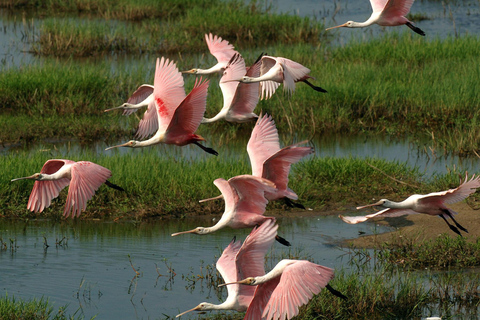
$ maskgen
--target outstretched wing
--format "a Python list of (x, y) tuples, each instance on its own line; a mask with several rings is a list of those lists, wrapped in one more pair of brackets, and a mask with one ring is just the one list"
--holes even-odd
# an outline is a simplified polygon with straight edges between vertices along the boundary
[[(243, 115), (252, 113), (259, 101), (260, 85), (259, 83), (244, 83), (240, 82), (237, 89), (232, 101), (232, 107), (230, 112), (234, 114), (239, 114)], [(259, 77), (260, 73), (261, 59), (254, 64), (254, 65), (250, 67), (246, 73), (247, 76), (255, 78), (255, 77)], [(241, 78), (241, 76), (238, 78), (237, 79)]]
[(377, 217), (395, 217), (412, 214), (418, 214), (420, 213), (410, 209), (397, 209), (387, 208), (376, 213), (363, 216), (347, 216), (339, 215), (340, 218), (345, 222), (351, 224), (355, 224), (367, 221), (369, 219)]
[[(271, 98), (271, 96), (275, 93), (276, 89), (280, 86), (280, 83), (275, 81), (267, 80), (269, 81), (264, 81), (260, 82), (261, 96), (262, 100)], [(277, 61), (274, 57), (267, 56), (263, 56), (261, 60), (260, 76), (264, 75), (265, 74), (272, 68), (276, 65)]]
[(476, 177), (473, 175), (469, 180), (466, 174), (464, 182), (460, 184), (460, 186), (454, 189), (450, 189), (445, 191), (432, 193), (426, 195), (419, 200), (422, 202), (437, 201), (439, 200), (447, 204), (452, 204), (463, 200), (476, 191), (476, 189), (480, 187), (480, 176)]
[[(127, 103), (132, 104), (138, 104), (142, 102), (148, 98), (152, 93), (153, 95), (154, 87), (154, 86), (146, 84), (143, 84), (131, 95), (127, 101)], [(123, 115), (127, 116), (137, 111), (139, 109), (124, 109)]]
[(80, 215), (81, 211), (85, 210), (87, 201), (91, 199), (99, 187), (111, 176), (111, 171), (97, 164), (87, 161), (80, 161), (71, 166), (71, 181), (64, 211), (64, 216), (68, 217), (71, 211), (72, 217)]
[[(389, 0), (370, 0), (370, 1), (372, 8), (373, 12), (382, 12), (385, 7), (385, 6)], [(391, 2), (393, 2), (392, 0)]]
[(310, 69), (307, 68), (299, 63), (286, 58), (277, 57), (278, 61), (283, 67), (284, 79), (284, 89), (291, 93), (295, 90), (295, 82), (308, 78), (309, 72), (310, 74)]
[(409, 13), (410, 9), (413, 4), (414, 0), (405, 0), (401, 1), (389, 0), (388, 1), (384, 6), (382, 14), (382, 17), (387, 19), (391, 17), (398, 17), (405, 16)]
[(227, 40), (224, 40), (220, 37), (216, 35), (214, 36), (210, 33), (205, 35), (205, 39), (210, 52), (217, 60), (218, 62), (227, 64), (234, 54), (237, 53), (234, 49), (234, 46), (230, 44)]
[(137, 138), (142, 139), (146, 138), (158, 130), (158, 119), (156, 107), (155, 102), (152, 100), (149, 104), (144, 114), (143, 118), (139, 121), (139, 126), (135, 135)]
[(251, 213), (263, 215), (265, 211), (268, 201), (265, 197), (265, 192), (275, 192), (275, 184), (268, 180), (258, 177), (250, 175), (239, 175), (228, 180), (228, 182), (235, 191), (238, 196), (238, 201), (236, 204), (237, 211), (241, 211)]

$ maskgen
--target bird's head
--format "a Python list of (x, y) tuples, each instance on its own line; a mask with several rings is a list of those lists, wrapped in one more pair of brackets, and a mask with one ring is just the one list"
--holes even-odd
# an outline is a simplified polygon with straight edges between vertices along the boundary
[(126, 143), (115, 146), (109, 147), (105, 149), (105, 151), (115, 148), (122, 147), (126, 147), (135, 148), (137, 144), (137, 141), (133, 140), (131, 140), (127, 142)]
[(227, 286), (226, 285), (238, 284), (249, 285), (253, 286), (256, 285), (257, 279), (253, 277), (248, 277), (244, 279), (243, 280), (229, 283), (221, 284), (217, 287)]
[(208, 228), (202, 227), (197, 227), (197, 228), (187, 231), (179, 232), (171, 234), (171, 236), (175, 236), (183, 234), (194, 233), (194, 234), (203, 235), (209, 233), (208, 230)]
[(356, 209), (358, 210), (363, 209), (368, 207), (377, 206), (383, 206), (388, 205), (388, 204), (390, 201), (386, 199), (382, 199), (377, 202), (372, 204), (357, 207)]
[(214, 305), (210, 303), (206, 302), (202, 302), (194, 308), (191, 309), (183, 312), (175, 316), (177, 317), (175, 318), (180, 317), (185, 314), (192, 311), (203, 311), (212, 310), (214, 309)]
[(349, 21), (345, 23), (344, 24), (328, 28), (325, 30), (329, 30), (342, 27), (350, 27), (350, 28), (354, 27), (355, 22), (353, 21)]
[(36, 173), (30, 176), (25, 177), (17, 178), (11, 180), (12, 182), (14, 181), (26, 179), (35, 180), (42, 180), (44, 176), (42, 173)]

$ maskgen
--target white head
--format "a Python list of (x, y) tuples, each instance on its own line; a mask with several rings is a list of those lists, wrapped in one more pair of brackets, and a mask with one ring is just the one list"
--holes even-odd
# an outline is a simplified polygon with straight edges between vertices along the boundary
[(329, 30), (342, 27), (347, 27), (351, 28), (356, 26), (356, 22), (352, 21), (349, 21), (341, 25), (328, 28), (325, 30)]
[(176, 316), (177, 317), (179, 317), (189, 312), (194, 311), (205, 311), (212, 310), (216, 309), (214, 304), (206, 302), (202, 302), (194, 308), (191, 309), (181, 313)]
[(106, 148), (105, 151), (108, 150), (115, 148), (122, 147), (128, 147), (133, 148), (137, 147), (137, 141), (133, 140), (131, 140), (123, 144)]
[(389, 205), (391, 202), (391, 201), (386, 199), (382, 199), (377, 202), (372, 204), (357, 207), (356, 209), (361, 209), (374, 206), (378, 206), (389, 207)]
[(44, 174), (40, 173), (36, 173), (32, 175), (27, 177), (16, 178), (11, 180), (12, 182), (14, 181), (26, 179), (42, 181), (44, 177)]

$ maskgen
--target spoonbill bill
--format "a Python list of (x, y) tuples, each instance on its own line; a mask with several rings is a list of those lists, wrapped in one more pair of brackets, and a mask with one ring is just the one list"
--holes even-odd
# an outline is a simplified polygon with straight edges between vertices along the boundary
[(253, 66), (246, 70), (245, 62), (241, 55), (236, 53), (226, 66), (222, 77), (220, 80), (220, 86), (223, 96), (223, 107), (219, 113), (212, 118), (203, 118), (202, 123), (209, 123), (224, 119), (229, 122), (235, 122), (239, 123), (251, 121), (259, 117), (253, 111), (258, 103), (259, 99), (259, 84), (247, 84), (231, 80), (240, 78), (246, 75), (254, 77), (259, 76), (260, 72), (260, 62), (258, 59)]
[[(468, 233), (467, 229), (462, 226), (454, 219), (453, 215), (458, 214), (446, 206), (446, 204), (452, 204), (463, 200), (476, 191), (480, 186), (480, 177), (472, 176), (469, 181), (467, 174), (465, 180), (457, 188), (444, 191), (431, 193), (424, 195), (412, 195), (405, 200), (400, 202), (396, 202), (384, 199), (372, 204), (358, 207), (356, 209), (362, 209), (367, 207), (378, 206), (386, 208), (376, 213), (364, 216), (348, 216), (338, 215), (345, 222), (351, 224), (355, 224), (366, 221), (369, 219), (377, 217), (396, 217), (409, 214), (415, 214), (422, 213), (434, 216), (440, 216), (447, 224), (451, 230), (461, 236), (459, 229)], [(455, 226), (448, 222), (447, 217), (452, 220)]]
[(158, 124), (158, 129), (154, 136), (147, 140), (140, 141), (132, 140), (123, 144), (104, 149), (107, 150), (118, 147), (129, 147), (134, 148), (150, 146), (162, 143), (183, 146), (189, 144), (195, 144), (210, 154), (219, 155), (216, 151), (200, 144), (199, 141), (204, 141), (205, 139), (199, 135), (194, 134), (200, 124), (205, 112), (207, 92), (209, 83), (208, 80), (197, 79), (191, 92), (187, 96), (185, 93), (183, 78), (181, 74), (178, 70), (174, 62), (162, 57), (161, 59), (157, 59), (153, 94)]
[[(265, 274), (264, 263), (266, 253), (273, 244), (278, 226), (273, 220), (268, 220), (259, 227), (255, 227), (242, 244), (234, 238), (227, 248), (223, 252), (216, 264), (217, 269), (226, 283), (238, 281), (246, 277), (250, 277), (259, 276)], [(255, 288), (250, 286), (242, 286), (238, 284), (227, 285), (228, 295), (227, 300), (219, 305), (203, 302), (198, 305), (194, 308), (181, 313), (175, 317), (179, 317), (191, 311), (224, 310), (235, 310), (241, 312), (246, 311), (254, 296)]]
[(81, 161), (77, 162), (69, 160), (57, 159), (51, 159), (44, 164), (40, 172), (27, 177), (12, 179), (11, 181), (26, 179), (36, 180), (28, 201), (27, 209), (33, 212), (41, 212), (51, 204), (51, 200), (57, 197), (62, 189), (70, 185), (63, 215), (67, 217), (71, 214), (72, 217), (79, 216), (86, 208), (87, 201), (91, 199), (99, 187), (104, 183), (108, 186), (121, 191), (125, 191), (122, 188), (106, 180), (111, 177), (111, 171), (97, 164), (87, 161)]
[(147, 84), (143, 84), (130, 96), (126, 103), (122, 104), (121, 106), (104, 110), (107, 112), (118, 109), (124, 109), (123, 115), (127, 116), (135, 112), (139, 109), (143, 107), (147, 106), (147, 110), (146, 110), (142, 119), (140, 120), (138, 129), (135, 135), (138, 139), (143, 139), (154, 133), (158, 130), (158, 118), (156, 112), (156, 110), (153, 93), (154, 91), (154, 86)]
[(193, 68), (193, 69), (187, 71), (183, 71), (182, 73), (203, 75), (212, 74), (216, 73), (223, 72), (231, 58), (238, 52), (234, 50), (234, 46), (227, 41), (216, 35), (215, 36), (210, 33), (205, 35), (205, 39), (210, 52), (217, 60), (217, 64), (208, 69)]
[(292, 93), (295, 91), (295, 83), (301, 81), (305, 83), (318, 92), (328, 92), (324, 89), (314, 85), (307, 80), (310, 79), (314, 79), (309, 75), (311, 70), (299, 63), (283, 57), (275, 57), (264, 55), (261, 59), (260, 77), (253, 77), (246, 75), (236, 80), (245, 83), (253, 83), (260, 82), (262, 92), (261, 93), (261, 99), (269, 99), (275, 92), (279, 85), (283, 83), (284, 88), (287, 92)]
[(415, 32), (423, 36), (425, 36), (424, 32), (405, 17), (413, 4), (414, 0), (370, 0), (373, 11), (369, 19), (364, 22), (358, 22), (350, 21), (338, 26), (327, 28), (326, 30), (342, 27), (357, 28), (366, 27), (375, 24), (382, 26), (393, 26), (406, 25)]

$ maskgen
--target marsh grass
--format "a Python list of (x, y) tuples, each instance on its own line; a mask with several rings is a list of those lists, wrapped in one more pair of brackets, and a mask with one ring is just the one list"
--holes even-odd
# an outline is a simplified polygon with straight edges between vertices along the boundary
[(53, 319), (57, 320), (72, 319), (84, 319), (80, 316), (75, 315), (66, 315), (65, 312), (66, 307), (61, 307), (55, 312), (48, 299), (43, 298), (27, 300), (14, 298), (16, 296), (9, 297), (8, 294), (0, 298), (0, 319), (23, 320), (48, 320)]

